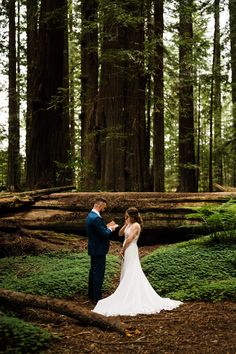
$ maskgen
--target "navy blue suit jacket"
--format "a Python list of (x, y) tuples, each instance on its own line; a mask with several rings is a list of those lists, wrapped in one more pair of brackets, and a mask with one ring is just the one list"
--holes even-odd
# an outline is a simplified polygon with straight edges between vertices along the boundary
[(86, 219), (86, 229), (88, 237), (88, 254), (94, 256), (99, 256), (107, 254), (109, 249), (109, 237), (112, 231), (108, 228), (107, 227), (104, 221), (98, 214), (91, 210)]

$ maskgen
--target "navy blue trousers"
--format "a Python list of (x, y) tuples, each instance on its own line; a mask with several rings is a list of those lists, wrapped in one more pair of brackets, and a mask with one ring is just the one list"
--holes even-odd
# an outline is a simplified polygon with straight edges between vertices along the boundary
[(96, 302), (102, 298), (102, 288), (105, 272), (106, 259), (106, 255), (101, 255), (103, 256), (90, 256), (91, 258), (91, 266), (89, 274), (88, 291), (88, 296), (92, 301), (96, 301)]

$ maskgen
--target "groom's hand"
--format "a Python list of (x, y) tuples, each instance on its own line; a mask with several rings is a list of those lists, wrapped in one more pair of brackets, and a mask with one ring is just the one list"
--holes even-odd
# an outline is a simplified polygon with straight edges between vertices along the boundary
[(111, 231), (116, 231), (114, 230), (118, 227), (118, 223), (117, 225), (114, 221), (112, 221), (108, 223), (107, 226), (110, 230), (111, 228)]

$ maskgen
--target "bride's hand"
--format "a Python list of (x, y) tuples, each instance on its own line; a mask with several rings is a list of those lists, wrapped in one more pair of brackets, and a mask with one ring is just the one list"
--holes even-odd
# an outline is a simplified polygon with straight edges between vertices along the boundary
[(123, 248), (120, 252), (120, 255), (123, 259), (124, 257), (124, 252)]

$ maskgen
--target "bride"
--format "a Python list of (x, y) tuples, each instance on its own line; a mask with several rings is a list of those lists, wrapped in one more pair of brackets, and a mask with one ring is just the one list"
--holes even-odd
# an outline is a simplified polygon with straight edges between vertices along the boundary
[(113, 294), (106, 298), (100, 300), (92, 311), (106, 316), (129, 315), (158, 313), (162, 310), (171, 310), (178, 307), (183, 302), (160, 297), (155, 291), (150, 284), (142, 270), (139, 258), (137, 242), (143, 225), (142, 219), (137, 209), (132, 207), (125, 212), (125, 223), (119, 232), (119, 236), (125, 236), (125, 238), (121, 253), (123, 260), (121, 270), (120, 282), (119, 285)]

